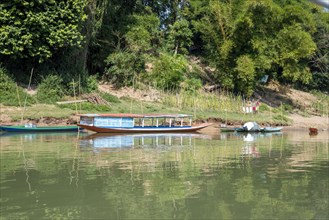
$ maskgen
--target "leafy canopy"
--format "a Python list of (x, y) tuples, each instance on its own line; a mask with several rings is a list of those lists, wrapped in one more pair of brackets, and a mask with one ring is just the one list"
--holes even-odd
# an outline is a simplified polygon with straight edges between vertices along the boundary
[(84, 11), (86, 0), (41, 0), (35, 1), (1, 0), (0, 5), (0, 54), (15, 58), (36, 58), (41, 62), (51, 57), (55, 50), (63, 47), (78, 46), (82, 44), (83, 37), (81, 31), (81, 23), (85, 18)]

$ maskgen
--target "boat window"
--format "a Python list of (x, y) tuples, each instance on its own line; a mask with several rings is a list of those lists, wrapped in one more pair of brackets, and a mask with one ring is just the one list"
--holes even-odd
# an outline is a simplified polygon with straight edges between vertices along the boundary
[(99, 126), (116, 127), (132, 127), (134, 126), (134, 122), (133, 118), (120, 118), (102, 117), (96, 117), (94, 123), (95, 126)]
[(93, 125), (93, 118), (89, 117), (80, 117), (80, 124), (87, 125)]

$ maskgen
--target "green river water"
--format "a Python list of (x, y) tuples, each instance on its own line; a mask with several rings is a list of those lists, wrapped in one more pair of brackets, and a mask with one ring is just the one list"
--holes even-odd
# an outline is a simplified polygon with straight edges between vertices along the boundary
[(329, 219), (329, 131), (322, 131), (316, 136), (310, 136), (307, 131), (266, 134), (245, 134), (223, 133), (217, 132), (209, 133), (175, 134), (98, 135), (92, 135), (84, 133), (4, 134), (0, 136), (1, 150), (0, 219), (226, 219)]

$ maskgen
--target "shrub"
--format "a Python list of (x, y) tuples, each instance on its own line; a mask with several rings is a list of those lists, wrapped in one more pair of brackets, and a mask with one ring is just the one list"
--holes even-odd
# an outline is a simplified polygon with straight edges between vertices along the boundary
[(287, 104), (283, 104), (283, 109), (288, 112), (292, 112), (293, 111), (293, 107), (291, 105)]
[(0, 99), (0, 103), (1, 103), (8, 106), (23, 106), (25, 102), (25, 98), (26, 100), (26, 105), (30, 105), (34, 103), (34, 99), (29, 95), (20, 87), (18, 87), (14, 81), (10, 76), (6, 69), (0, 66), (0, 92), (1, 96)]
[(62, 78), (56, 75), (48, 75), (45, 79), (44, 77), (42, 81), (39, 85), (38, 88), (37, 97), (38, 101), (42, 102), (43, 103), (48, 103), (50, 104), (60, 100), (63, 96), (64, 95), (62, 87)]
[(168, 90), (176, 90), (181, 87), (180, 86), (184, 79), (184, 74), (187, 70), (187, 61), (184, 57), (180, 56), (173, 56), (169, 54), (162, 54), (159, 59), (155, 61), (153, 71), (152, 69), (151, 79), (156, 81), (155, 82), (155, 86), (161, 89)]
[(273, 119), (276, 121), (280, 122), (284, 124), (286, 124), (290, 121), (289, 120), (286, 116), (282, 115), (276, 115), (272, 117), (274, 118)]
[(190, 92), (194, 92), (200, 89), (201, 87), (202, 89), (202, 81), (200, 79), (192, 78), (188, 78), (185, 80), (184, 81), (181, 86), (184, 91)]
[(110, 54), (107, 58), (105, 62), (106, 62), (107, 66), (105, 69), (105, 78), (106, 78), (116, 85), (120, 87), (123, 86), (130, 86), (134, 84), (135, 79), (136, 75), (144, 70), (144, 61), (142, 56), (139, 56), (134, 53), (124, 51), (120, 51)]
[(102, 98), (109, 102), (114, 103), (120, 103), (120, 102), (119, 98), (113, 95), (106, 93), (102, 93), (100, 94)]
[(267, 105), (262, 103), (261, 105), (260, 103), (259, 110), (261, 112), (271, 111), (270, 110), (269, 106), (267, 106)]
[(97, 81), (98, 76), (96, 75), (90, 75), (92, 76), (88, 76), (87, 81), (87, 87), (86, 89), (87, 93), (91, 93), (97, 91), (98, 89), (98, 79)]

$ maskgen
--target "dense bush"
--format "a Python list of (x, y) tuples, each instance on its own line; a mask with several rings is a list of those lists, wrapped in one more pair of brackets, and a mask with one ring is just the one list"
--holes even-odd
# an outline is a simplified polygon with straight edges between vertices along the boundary
[(314, 73), (313, 74), (313, 79), (309, 85), (308, 86), (309, 89), (316, 89), (320, 91), (327, 92), (329, 92), (329, 72), (316, 72)]
[(188, 63), (186, 59), (182, 56), (178, 56), (178, 55), (175, 57), (169, 54), (168, 54), (163, 53), (154, 63), (154, 67), (151, 74), (151, 79), (154, 83), (155, 85), (154, 86), (161, 89), (168, 90), (177, 90), (180, 88), (180, 84), (182, 83), (184, 79), (184, 75), (187, 70), (187, 65)]
[(270, 111), (270, 107), (268, 105), (261, 103), (258, 110), (260, 112), (265, 112)]
[(45, 77), (39, 85), (38, 87), (37, 98), (38, 101), (44, 103), (48, 103), (50, 104), (60, 100), (63, 96), (64, 95), (62, 87), (62, 78), (56, 75), (47, 75), (49, 76)]
[(6, 69), (0, 66), (0, 95), (1, 93), (0, 99), (0, 103), (10, 106), (23, 106), (25, 102), (25, 98), (26, 100), (26, 105), (30, 105), (34, 103), (34, 99), (24, 91), (21, 87), (17, 86), (13, 79), (10, 76)]
[(107, 66), (105, 69), (105, 79), (115, 84), (119, 87), (124, 86), (129, 86), (133, 85), (135, 80), (136, 76), (137, 75), (144, 70), (144, 61), (142, 57), (142, 56), (130, 52), (122, 51), (118, 51), (120, 52), (116, 52), (109, 55), (106, 60)]
[(98, 81), (97, 77), (99, 76), (96, 75), (90, 75), (92, 76), (88, 76), (87, 79), (87, 85), (86, 89), (85, 89), (87, 93), (89, 93), (94, 92), (98, 90)]
[(184, 91), (190, 92), (194, 92), (200, 89), (201, 87), (202, 89), (202, 81), (200, 79), (194, 78), (189, 78), (185, 79), (183, 83), (182, 82), (181, 86)]

